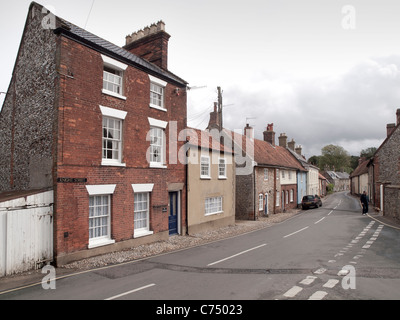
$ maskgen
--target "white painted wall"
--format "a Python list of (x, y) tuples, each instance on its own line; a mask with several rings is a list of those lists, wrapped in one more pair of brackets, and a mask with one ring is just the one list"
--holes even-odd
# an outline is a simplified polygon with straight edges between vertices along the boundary
[(0, 277), (34, 269), (43, 261), (53, 261), (53, 191), (48, 191), (29, 196), (11, 200), (10, 201), (0, 202)]

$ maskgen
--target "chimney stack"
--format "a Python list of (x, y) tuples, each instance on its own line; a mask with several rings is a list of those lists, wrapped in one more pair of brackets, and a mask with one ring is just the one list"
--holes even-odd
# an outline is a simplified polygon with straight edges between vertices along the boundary
[(268, 142), (272, 145), (275, 146), (275, 132), (273, 130), (273, 123), (267, 125), (266, 131), (263, 132), (264, 136), (264, 141)]
[(397, 125), (399, 125), (400, 123), (400, 108), (398, 109), (397, 110), (396, 114), (397, 118)]
[(246, 124), (246, 127), (244, 129), (244, 135), (251, 139), (252, 140), (254, 140), (254, 129), (248, 124)]
[(157, 23), (138, 31), (131, 34), (126, 37), (126, 44), (123, 48), (128, 51), (160, 67), (165, 70), (169, 69), (168, 68), (168, 43), (170, 36), (169, 34), (165, 32), (165, 24), (162, 20)]
[(278, 139), (279, 141), (279, 146), (286, 148), (287, 148), (287, 138), (286, 133), (281, 133)]
[(302, 146), (300, 145), (295, 148), (295, 152), (299, 155), (302, 156)]
[(396, 126), (394, 123), (390, 123), (392, 124), (387, 124), (387, 137), (391, 135), (394, 130)]
[(217, 102), (214, 102), (214, 108), (213, 112), (210, 113), (210, 118), (209, 123), (207, 128), (208, 130), (215, 129), (219, 130), (220, 131), (223, 129), (221, 128), (220, 127), (220, 114), (218, 111), (218, 107)]
[(293, 151), (295, 151), (295, 142), (293, 138), (289, 143), (288, 141), (288, 148), (292, 150)]

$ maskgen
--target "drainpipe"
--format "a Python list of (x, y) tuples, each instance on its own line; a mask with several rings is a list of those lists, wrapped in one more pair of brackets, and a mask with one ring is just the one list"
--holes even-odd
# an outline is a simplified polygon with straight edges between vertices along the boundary
[(256, 196), (256, 174), (255, 167), (253, 164), (253, 185), (254, 183), (253, 192), (253, 196), (254, 212), (254, 221), (256, 221), (257, 204), (255, 196)]
[(276, 182), (277, 178), (277, 174), (276, 170), (277, 170), (275, 167), (274, 174), (274, 189), (273, 189), (275, 192), (273, 196), (274, 199), (273, 204), (273, 214), (276, 214), (276, 200), (277, 186)]
[(187, 154), (187, 162), (185, 165), (185, 182), (186, 192), (185, 199), (186, 217), (185, 216), (186, 224), (186, 235), (189, 235), (188, 224), (188, 198), (189, 190), (188, 173), (188, 168), (189, 162), (188, 160), (189, 156), (188, 152), (190, 152), (188, 149)]

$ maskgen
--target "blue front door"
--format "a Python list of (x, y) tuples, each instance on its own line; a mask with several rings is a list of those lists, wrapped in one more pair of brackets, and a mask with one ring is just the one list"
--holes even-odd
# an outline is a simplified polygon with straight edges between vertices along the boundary
[(178, 192), (173, 192), (169, 193), (169, 198), (170, 204), (169, 202), (170, 207), (169, 212), (169, 233), (170, 235), (177, 234), (178, 232)]

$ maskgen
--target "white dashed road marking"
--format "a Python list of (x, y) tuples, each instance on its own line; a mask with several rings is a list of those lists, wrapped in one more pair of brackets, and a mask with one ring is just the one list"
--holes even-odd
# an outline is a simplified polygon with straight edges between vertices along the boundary
[(313, 272), (315, 274), (322, 274), (326, 272), (328, 270), (324, 268), (321, 268)]
[(306, 279), (303, 280), (299, 283), (305, 285), (309, 285), (313, 283), (317, 277), (311, 276), (307, 276)]
[(241, 252), (237, 254), (231, 256), (217, 261), (209, 264), (206, 266), (211, 266), (219, 263), (233, 258), (249, 252), (260, 248), (265, 246), (268, 244), (264, 244), (259, 246), (258, 246)]
[[(358, 236), (351, 240), (351, 242), (344, 248), (337, 253), (334, 257), (340, 257), (351, 252), (349, 250), (358, 244), (363, 237), (369, 232), (371, 228), (375, 223), (375, 221), (371, 221), (362, 231)], [(367, 250), (377, 239), (384, 226), (385, 225), (379, 225), (372, 237), (366, 242), (362, 248), (352, 259), (349, 263), (355, 265), (359, 259), (363, 257)], [(284, 294), (284, 297), (293, 298), (303, 290), (303, 288), (299, 286), (294, 286)], [(329, 293), (325, 291), (317, 291), (311, 295), (308, 300), (321, 300), (325, 298)], [(321, 287), (331, 289), (335, 287), (341, 281), (337, 279), (330, 279)], [(311, 276), (307, 276), (306, 278), (299, 282), (299, 284), (304, 285), (311, 285), (319, 277)], [(351, 272), (344, 267), (337, 274), (337, 276), (342, 277), (346, 276)], [(320, 276), (328, 270), (325, 268), (320, 268), (312, 273)], [(287, 235), (283, 238), (286, 238), (305, 230), (309, 228), (308, 225), (307, 227)], [(324, 217), (313, 224), (317, 224), (324, 220), (327, 217)], [(329, 260), (328, 263), (335, 263), (337, 260)], [(328, 213), (328, 216), (335, 211), (333, 210)], [(339, 204), (333, 209), (336, 209), (340, 204)]]
[(114, 300), (121, 297), (137, 292), (153, 286), (155, 286), (155, 284), (149, 284), (149, 285), (126, 292), (109, 298), (105, 299), (106, 300)]
[(289, 237), (300, 232), (305, 230), (309, 228), (308, 226), (304, 228), (292, 233), (285, 236), (283, 237), (285, 238)]
[(316, 292), (311, 296), (310, 297), (308, 300), (322, 300), (327, 294), (328, 296), (328, 293), (324, 291), (318, 291)]
[(331, 279), (323, 285), (323, 287), (328, 288), (334, 288), (340, 281), (336, 279)]
[(296, 286), (293, 287), (284, 294), (284, 296), (288, 298), (292, 298), (296, 296), (297, 294), (303, 290), (303, 288)]

